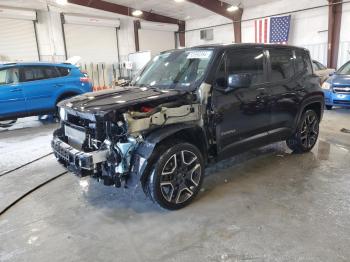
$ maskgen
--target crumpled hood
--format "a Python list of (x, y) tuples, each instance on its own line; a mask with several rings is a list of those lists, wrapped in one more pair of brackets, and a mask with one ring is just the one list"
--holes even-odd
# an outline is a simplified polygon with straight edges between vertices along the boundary
[(186, 93), (185, 91), (173, 90), (163, 90), (152, 88), (148, 88), (129, 87), (125, 88), (121, 88), (113, 89), (90, 93), (83, 94), (64, 101), (58, 104), (59, 107), (63, 107), (68, 109), (72, 109), (76, 111), (87, 113), (98, 114), (104, 114), (110, 112), (111, 110), (115, 110), (142, 103), (160, 100), (173, 97), (180, 96)]
[(339, 87), (350, 86), (350, 75), (333, 75), (330, 80), (331, 80), (332, 85), (335, 87)]

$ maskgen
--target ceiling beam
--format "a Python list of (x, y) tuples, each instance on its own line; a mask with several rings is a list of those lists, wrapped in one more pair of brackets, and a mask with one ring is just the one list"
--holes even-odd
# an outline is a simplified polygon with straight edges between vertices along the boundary
[(187, 0), (187, 1), (202, 7), (213, 12), (229, 19), (233, 21), (234, 31), (234, 42), (239, 43), (241, 43), (241, 22), (243, 13), (243, 9), (241, 8), (234, 12), (230, 12), (226, 10), (231, 6), (231, 5), (225, 2), (223, 2), (219, 0)]
[(228, 3), (217, 0), (187, 0), (187, 1), (202, 7), (213, 12), (225, 17), (231, 20), (237, 20), (235, 19), (237, 15), (236, 12), (229, 12), (228, 13), (227, 8), (233, 5), (228, 4)]
[(145, 11), (144, 10), (142, 15), (137, 17), (132, 16), (132, 12), (136, 9), (125, 6), (105, 1), (101, 0), (68, 0), (68, 3), (75, 4), (96, 9), (115, 13), (122, 15), (128, 16), (153, 22), (167, 23), (176, 24), (183, 23), (184, 21), (158, 14), (151, 12)]

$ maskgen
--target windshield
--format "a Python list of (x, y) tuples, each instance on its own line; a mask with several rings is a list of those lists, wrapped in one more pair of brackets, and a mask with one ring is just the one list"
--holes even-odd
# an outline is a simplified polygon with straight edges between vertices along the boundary
[(350, 75), (350, 63), (348, 63), (344, 65), (336, 72), (336, 74), (343, 75)]
[(200, 81), (204, 76), (213, 53), (213, 50), (179, 50), (161, 54), (153, 58), (153, 60), (149, 62), (142, 72), (135, 79), (132, 84), (141, 87), (156, 87), (166, 89), (190, 89)]

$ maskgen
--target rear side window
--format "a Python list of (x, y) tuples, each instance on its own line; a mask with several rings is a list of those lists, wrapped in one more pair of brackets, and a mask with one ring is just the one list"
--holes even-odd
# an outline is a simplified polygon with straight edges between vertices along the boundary
[(327, 68), (322, 64), (318, 62), (315, 63), (318, 65), (319, 70), (326, 70)]
[(46, 78), (56, 78), (60, 76), (60, 74), (56, 67), (52, 66), (48, 66), (50, 67), (44, 67), (44, 71), (46, 76)]
[(307, 52), (300, 50), (296, 50), (295, 53), (295, 63), (296, 71), (297, 73), (306, 72), (309, 74), (312, 74), (313, 70), (312, 66), (311, 61)]
[(313, 61), (312, 63), (314, 71), (322, 70), (319, 68), (319, 65), (317, 63)]
[(294, 58), (293, 55), (292, 50), (270, 50), (269, 52), (270, 56), (271, 72), (271, 80), (272, 82), (281, 81), (293, 77), (294, 73), (294, 61), (293, 63)]
[(260, 84), (265, 82), (264, 69), (264, 54), (263, 50), (246, 50), (241, 52), (237, 51), (232, 51), (228, 52), (227, 59), (227, 75), (234, 74), (238, 74), (242, 73), (246, 74), (250, 74), (252, 78), (252, 82), (251, 85), (255, 85)]
[(19, 79), (19, 72), (18, 68), (10, 68), (6, 69), (0, 70), (0, 85), (2, 85), (18, 83)]
[(62, 67), (58, 67), (58, 69), (60, 73), (61, 76), (68, 76), (70, 73), (70, 69), (68, 68)]
[(39, 80), (45, 79), (46, 78), (45, 74), (44, 69), (43, 67), (23, 67), (21, 75), (21, 81), (24, 82)]

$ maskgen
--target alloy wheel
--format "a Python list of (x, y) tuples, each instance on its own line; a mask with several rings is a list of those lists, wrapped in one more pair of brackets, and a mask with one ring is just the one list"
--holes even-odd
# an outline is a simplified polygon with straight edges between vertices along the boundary
[(308, 114), (303, 121), (300, 135), (300, 139), (302, 144), (305, 148), (310, 148), (314, 146), (317, 140), (319, 133), (319, 125), (317, 116), (314, 114)]
[(196, 155), (192, 152), (187, 150), (182, 150), (170, 156), (170, 157), (165, 164), (161, 174), (160, 184), (161, 192), (164, 198), (169, 202), (175, 204), (179, 204), (183, 203), (189, 199), (194, 193), (199, 185), (201, 177), (201, 166), (200, 161)]

